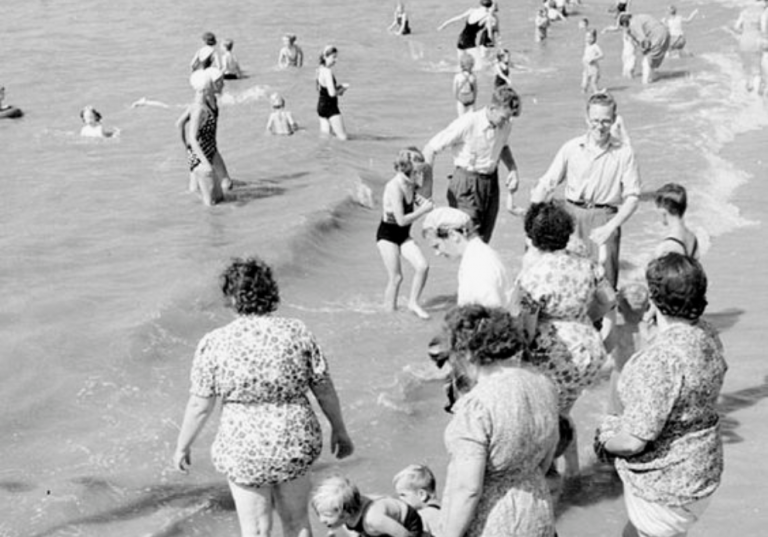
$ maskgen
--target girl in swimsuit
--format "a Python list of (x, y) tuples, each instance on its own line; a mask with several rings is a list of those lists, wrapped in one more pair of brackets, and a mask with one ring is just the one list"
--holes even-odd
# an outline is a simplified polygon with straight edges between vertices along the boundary
[(296, 39), (296, 35), (292, 34), (286, 34), (283, 38), (283, 46), (280, 51), (278, 61), (278, 67), (282, 69), (290, 67), (302, 67), (303, 63), (303, 51), (299, 46), (295, 44)]
[(332, 132), (341, 140), (347, 140), (348, 138), (338, 106), (338, 97), (346, 91), (348, 84), (338, 84), (332, 70), (337, 60), (337, 48), (332, 45), (327, 45), (320, 56), (320, 65), (317, 70), (317, 78), (316, 82), (319, 94), (317, 110), (320, 121), (320, 128), (321, 134), (326, 135)]
[(218, 110), (216, 96), (223, 88), (223, 72), (214, 68), (195, 71), (190, 78), (190, 83), (195, 90), (195, 100), (176, 123), (187, 152), (190, 169), (190, 192), (200, 192), (204, 205), (212, 205), (223, 201), (224, 197), (222, 189), (231, 189), (231, 182), (223, 160), (218, 151), (216, 141)]
[(465, 20), (465, 25), (458, 39), (457, 46), (459, 59), (464, 52), (471, 52), (483, 43), (479, 42), (483, 35), (491, 36), (494, 32), (493, 25), (495, 21), (493, 14), (493, 0), (480, 0), (480, 7), (471, 8), (461, 14), (447, 20), (438, 27), (438, 31), (455, 22)]
[(385, 308), (396, 312), (399, 288), (403, 278), (400, 257), (404, 257), (413, 267), (415, 272), (412, 284), (408, 308), (422, 319), (428, 319), (429, 315), (419, 306), (419, 299), (425, 285), (428, 272), (428, 263), (419, 247), (410, 236), (410, 230), (412, 223), (433, 209), (432, 201), (416, 194), (416, 189), (420, 186), (424, 172), (428, 167), (421, 152), (414, 148), (409, 148), (399, 152), (394, 164), (396, 175), (385, 186), (382, 205), (383, 213), (376, 237), (377, 245), (388, 274), (388, 281), (385, 293)]
[(695, 234), (687, 228), (684, 222), (684, 215), (687, 208), (687, 195), (684, 187), (675, 183), (668, 183), (656, 190), (655, 203), (661, 214), (664, 225), (669, 228), (668, 234), (657, 247), (655, 251), (655, 257), (659, 258), (668, 253), (673, 252), (688, 256), (695, 259), (699, 258), (698, 242)]

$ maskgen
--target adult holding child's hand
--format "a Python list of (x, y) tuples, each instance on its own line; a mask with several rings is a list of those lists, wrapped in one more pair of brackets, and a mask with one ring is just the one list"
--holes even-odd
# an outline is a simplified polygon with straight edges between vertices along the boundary
[(300, 320), (270, 316), (279, 302), (278, 288), (270, 267), (258, 258), (234, 259), (221, 276), (221, 291), (239, 316), (232, 322), (205, 335), (197, 347), (192, 367), (190, 396), (173, 458), (174, 466), (185, 473), (191, 465), (190, 448), (220, 399), (222, 406), (220, 425), (211, 450), (214, 467), (227, 476), (236, 507), (243, 537), (269, 536), (273, 504), (281, 520), (285, 536), (296, 536), (310, 531), (307, 509), (311, 485), (308, 472), (322, 450), (322, 430), (307, 396), (308, 391), (312, 392), (331, 425), (331, 450), (338, 459), (351, 455), (355, 448), (346, 431), (337, 394), (330, 376), (327, 363), (313, 336)]

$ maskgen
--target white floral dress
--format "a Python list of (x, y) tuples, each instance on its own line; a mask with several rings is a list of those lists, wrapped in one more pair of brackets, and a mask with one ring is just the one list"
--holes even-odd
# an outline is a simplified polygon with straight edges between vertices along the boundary
[(607, 355), (598, 331), (594, 327), (587, 313), (597, 289), (598, 277), (594, 263), (588, 258), (577, 253), (566, 250), (553, 252), (541, 252), (530, 265), (526, 266), (518, 279), (519, 293), (522, 309), (538, 315), (538, 322), (535, 336), (531, 346), (531, 362), (537, 367), (552, 378), (559, 390), (559, 406), (562, 413), (569, 412), (581, 392), (595, 381)]
[(217, 470), (236, 483), (252, 486), (262, 486), (289, 481), (305, 474), (322, 450), (322, 433), (320, 425), (307, 397), (309, 388), (330, 378), (327, 363), (314, 338), (300, 320), (263, 316), (241, 316), (231, 323), (207, 334), (198, 345), (191, 373), (191, 393), (201, 397), (221, 397), (223, 404), (220, 424), (212, 449), (212, 459)]

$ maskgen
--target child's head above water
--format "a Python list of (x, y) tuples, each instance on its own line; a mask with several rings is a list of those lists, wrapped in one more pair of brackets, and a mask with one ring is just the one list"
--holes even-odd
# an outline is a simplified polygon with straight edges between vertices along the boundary
[(400, 471), (393, 479), (393, 484), (398, 497), (416, 509), (421, 509), (431, 500), (435, 499), (436, 481), (433, 473), (427, 466), (413, 464)]
[(585, 34), (585, 39), (587, 44), (592, 44), (596, 43), (597, 39), (597, 31), (594, 29), (588, 29)]
[(687, 195), (686, 190), (683, 186), (676, 183), (667, 183), (658, 189), (655, 194), (655, 202), (656, 206), (667, 211), (671, 215), (679, 217), (683, 217), (687, 208)]
[(273, 93), (270, 98), (270, 103), (273, 109), (281, 109), (285, 107), (285, 102), (282, 96), (277, 93)]
[(225, 39), (222, 44), (225, 50), (231, 51), (233, 47), (233, 40), (231, 39)]
[(80, 111), (80, 116), (83, 123), (87, 125), (91, 125), (96, 124), (100, 122), (102, 118), (101, 114), (90, 105), (85, 107)]
[(674, 5), (670, 5), (668, 9), (668, 11), (671, 16), (675, 16), (677, 13), (676, 7)]
[(475, 60), (471, 55), (467, 53), (463, 53), (459, 60), (459, 64), (462, 71), (468, 72), (472, 72), (474, 66)]
[(283, 41), (285, 45), (293, 45), (297, 39), (296, 35), (291, 33), (288, 33), (283, 36)]
[(358, 488), (346, 478), (339, 476), (332, 476), (325, 479), (317, 486), (312, 495), (311, 504), (321, 522), (329, 528), (337, 528), (359, 513), (362, 507), (362, 497)]
[(582, 18), (580, 22), (579, 23), (579, 28), (584, 30), (588, 30), (589, 28), (589, 20), (586, 18)]

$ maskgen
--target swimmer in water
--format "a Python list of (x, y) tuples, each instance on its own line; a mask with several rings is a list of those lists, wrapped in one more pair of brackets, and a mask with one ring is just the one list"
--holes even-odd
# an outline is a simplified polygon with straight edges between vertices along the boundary
[(221, 69), (224, 74), (224, 79), (227, 80), (242, 78), (242, 72), (237, 60), (232, 52), (233, 44), (233, 40), (229, 39), (225, 39), (222, 44), (222, 52), (220, 58)]
[(267, 122), (266, 131), (274, 135), (291, 135), (298, 130), (298, 126), (290, 112), (285, 110), (285, 102), (282, 96), (276, 93), (271, 96), (270, 100), (273, 110)]
[(114, 131), (105, 131), (101, 123), (102, 115), (91, 106), (86, 106), (80, 111), (80, 116), (84, 124), (81, 130), (80, 135), (84, 137), (103, 138), (111, 137), (115, 135), (119, 132), (116, 128)]
[(283, 46), (280, 51), (278, 61), (278, 67), (282, 69), (290, 67), (302, 67), (303, 63), (303, 51), (296, 43), (296, 35), (290, 33), (283, 36)]

